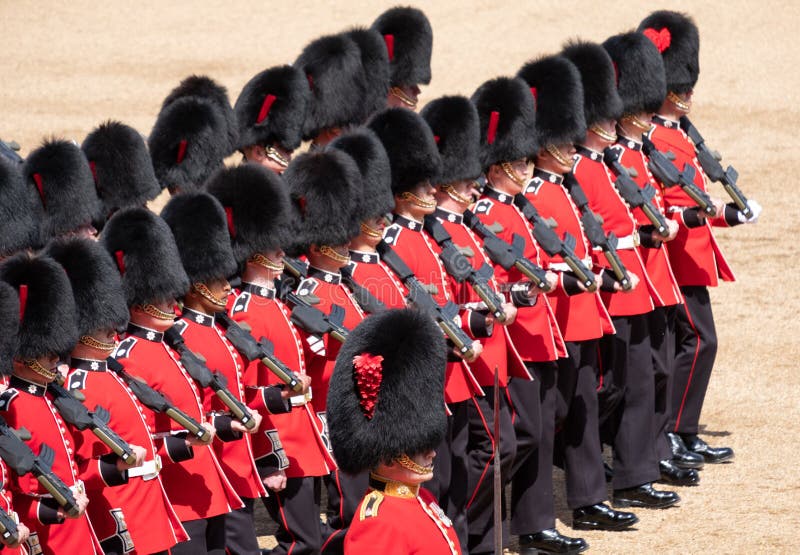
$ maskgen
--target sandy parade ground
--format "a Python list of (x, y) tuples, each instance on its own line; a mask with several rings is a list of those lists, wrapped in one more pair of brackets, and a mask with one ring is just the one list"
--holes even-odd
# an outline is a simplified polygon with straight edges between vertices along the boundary
[[(765, 207), (759, 224), (716, 231), (739, 280), (712, 290), (720, 348), (702, 420), (704, 438), (713, 445), (730, 445), (737, 451), (734, 464), (705, 467), (700, 487), (681, 490), (681, 508), (657, 512), (640, 510), (637, 530), (623, 533), (582, 533), (596, 553), (793, 552), (800, 537), (800, 448), (795, 444), (800, 413), (800, 374), (797, 370), (800, 303), (796, 286), (800, 272), (796, 242), (800, 210), (790, 169), (800, 158), (791, 148), (791, 136), (800, 120), (800, 54), (791, 39), (800, 23), (800, 4), (784, 0), (760, 2), (590, 2), (446, 1), (416, 3), (426, 12), (434, 28), (433, 82), (423, 90), (422, 102), (446, 93), (471, 94), (484, 79), (515, 72), (527, 59), (557, 51), (569, 37), (601, 41), (615, 33), (632, 29), (647, 13), (661, 7), (686, 11), (694, 17), (701, 31), (701, 75), (694, 97), (693, 120), (713, 146), (740, 172), (740, 187)], [(120, 2), (0, 0), (0, 138), (19, 141), (24, 155), (50, 135), (82, 141), (88, 132), (106, 118), (120, 119), (148, 135), (164, 96), (184, 77), (192, 73), (208, 74), (226, 86), (234, 100), (249, 77), (271, 65), (291, 62), (310, 39), (357, 24), (367, 25), (391, 3), (348, 0), (321, 2), (214, 2), (208, 1)], [(559, 529), (569, 535), (571, 519), (559, 489)], [(718, 197), (725, 194), (716, 183), (711, 189)]]

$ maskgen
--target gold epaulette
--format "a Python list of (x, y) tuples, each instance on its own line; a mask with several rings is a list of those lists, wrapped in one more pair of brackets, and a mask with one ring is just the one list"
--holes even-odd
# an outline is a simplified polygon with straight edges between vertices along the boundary
[(373, 490), (362, 500), (359, 516), (360, 521), (378, 516), (378, 509), (384, 498), (384, 494), (378, 490)]

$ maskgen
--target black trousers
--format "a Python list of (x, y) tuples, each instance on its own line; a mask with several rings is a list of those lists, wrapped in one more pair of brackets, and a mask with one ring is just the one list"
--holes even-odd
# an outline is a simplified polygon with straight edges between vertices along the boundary
[(287, 484), (285, 489), (279, 492), (269, 491), (269, 497), (263, 498), (264, 505), (273, 520), (279, 526), (275, 534), (277, 546), (270, 552), (275, 555), (284, 555), (290, 553), (297, 555), (319, 554), (322, 546), (322, 531), (319, 517), (320, 511), (320, 496), (321, 480), (316, 477), (295, 477), (287, 479)]
[(684, 434), (697, 434), (700, 415), (708, 386), (717, 351), (717, 338), (708, 289), (702, 286), (680, 287), (684, 297), (684, 305), (677, 310), (675, 333), (676, 346), (675, 369), (675, 378), (672, 397), (672, 416), (669, 430)]
[(227, 555), (260, 555), (260, 550), (257, 539), (254, 520), (254, 507), (255, 499), (242, 497), (245, 507), (232, 511), (226, 515), (225, 521), (226, 551)]
[(506, 388), (499, 388), (498, 420), (500, 428), (499, 437), (494, 436), (494, 386), (484, 387), (485, 397), (475, 397), (467, 403), (468, 423), (468, 441), (467, 454), (468, 476), (468, 494), (466, 507), (469, 533), (468, 548), (471, 553), (491, 552), (494, 548), (494, 469), (495, 455), (499, 450), (500, 458), (502, 491), (510, 478), (510, 474), (516, 451), (514, 428)]
[(676, 314), (682, 307), (670, 306), (668, 307), (658, 307), (648, 315), (648, 324), (650, 332), (651, 348), (654, 369), (655, 389), (654, 447), (657, 459), (662, 460), (671, 458), (671, 450), (665, 433), (670, 431), (669, 426), (671, 415), (674, 378), (675, 350), (675, 324)]
[(328, 518), (322, 552), (326, 554), (340, 554), (344, 552), (344, 537), (354, 516), (359, 504), (368, 490), (369, 472), (364, 472), (353, 475), (336, 470), (324, 478), (326, 487), (328, 501), (327, 514)]
[(534, 533), (555, 526), (553, 487), (553, 455), (555, 416), (557, 393), (557, 366), (555, 362), (527, 364), (530, 373), (534, 376), (534, 381), (511, 379), (509, 389), (514, 410), (514, 428), (520, 441), (517, 446), (517, 454), (512, 471), (512, 491), (510, 532), (515, 535)]
[(181, 522), (189, 537), (189, 540), (179, 543), (170, 550), (171, 555), (224, 555), (226, 537), (225, 526), (226, 514), (213, 517)]
[(566, 346), (569, 357), (558, 359), (558, 381), (556, 452), (564, 467), (567, 504), (569, 508), (574, 509), (607, 501), (607, 494), (598, 419), (597, 374), (598, 366), (598, 339), (579, 342), (567, 342)]
[(601, 438), (613, 447), (614, 489), (623, 489), (637, 486), (657, 480), (660, 476), (654, 445), (655, 387), (651, 349), (646, 314), (632, 316), (612, 317), (617, 334), (603, 337), (600, 341), (601, 363), (604, 381), (609, 380), (622, 394), (621, 400), (608, 415), (601, 430)]

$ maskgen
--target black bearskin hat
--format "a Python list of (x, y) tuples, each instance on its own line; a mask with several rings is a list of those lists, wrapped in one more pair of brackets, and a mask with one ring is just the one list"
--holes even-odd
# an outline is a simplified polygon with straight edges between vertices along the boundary
[(536, 125), (540, 143), (544, 146), (570, 144), (582, 141), (586, 133), (586, 123), (584, 115), (584, 96), (580, 73), (573, 63), (563, 56), (551, 55), (526, 63), (517, 74), (527, 83), (536, 100)]
[(524, 81), (517, 78), (499, 77), (483, 83), (472, 96), (471, 100), (476, 106), (479, 118), (481, 148), (480, 153), (481, 167), (485, 169), (494, 164), (531, 157), (537, 153), (539, 146), (536, 127), (536, 110), (535, 101), (531, 91)]
[(309, 109), (303, 127), (303, 139), (308, 140), (313, 139), (323, 130), (336, 127), (344, 127), (358, 122), (362, 116), (362, 106), (363, 74), (360, 49), (352, 39), (343, 34), (324, 36), (313, 41), (306, 46), (293, 65), (303, 72), (311, 91)]
[(380, 139), (389, 157), (391, 169), (391, 187), (393, 195), (399, 195), (412, 189), (420, 183), (435, 178), (440, 172), (442, 163), (431, 128), (419, 114), (403, 108), (388, 108), (376, 114), (367, 125)]
[(238, 126), (235, 114), (231, 106), (227, 89), (207, 76), (191, 75), (181, 81), (179, 85), (171, 91), (162, 104), (161, 111), (165, 109), (177, 99), (187, 97), (197, 97), (209, 100), (218, 108), (225, 121), (225, 136), (228, 141), (226, 148), (226, 156), (233, 153), (238, 142)]
[(11, 373), (13, 368), (12, 360), (18, 347), (18, 334), (20, 313), (19, 308), (19, 299), (16, 290), (4, 281), (0, 281), (0, 374), (7, 375)]
[(71, 352), (78, 339), (75, 304), (69, 280), (61, 266), (51, 258), (43, 255), (33, 256), (27, 253), (20, 253), (0, 264), (0, 279), (11, 285), (17, 292), (19, 299), (19, 339), (16, 356), (23, 359), (40, 357), (54, 354), (62, 356)]
[(388, 92), (390, 85), (390, 72), (388, 55), (385, 43), (381, 35), (372, 29), (355, 28), (345, 33), (348, 37), (356, 43), (360, 50), (363, 76), (362, 81), (363, 95), (360, 105), (362, 113), (358, 122), (363, 123), (374, 113), (382, 109), (386, 106)]
[(188, 192), (174, 196), (163, 208), (161, 216), (171, 229), (182, 260), (183, 266), (192, 283), (205, 282), (229, 277), (236, 272), (237, 266), (233, 253), (225, 211), (216, 198), (205, 192)]
[(0, 258), (9, 256), (19, 251), (40, 246), (40, 222), (43, 217), (43, 207), (36, 189), (25, 182), (21, 173), (22, 165), (0, 156)]
[(301, 143), (303, 126), (311, 95), (308, 82), (304, 74), (295, 67), (286, 65), (270, 68), (261, 72), (247, 82), (241, 92), (234, 107), (239, 127), (238, 140), (238, 149), (253, 145), (271, 145), (276, 143), (284, 149), (291, 151), (299, 147)]
[(582, 41), (573, 41), (566, 44), (562, 53), (567, 58), (577, 67), (580, 73), (584, 94), (584, 113), (587, 128), (604, 120), (616, 120), (620, 118), (623, 112), (623, 105), (618, 93), (615, 70), (611, 58), (601, 45), (594, 43)]
[(71, 141), (61, 140), (49, 140), (28, 156), (23, 166), (23, 176), (32, 190), (37, 191), (44, 210), (44, 216), (41, 223), (42, 241), (74, 231), (85, 225), (89, 225), (101, 212), (101, 204), (97, 194), (90, 166), (79, 146)]
[(149, 138), (148, 144), (156, 176), (162, 188), (169, 188), (171, 192), (183, 190), (194, 190), (200, 187), (211, 174), (222, 165), (225, 157), (229, 154), (228, 139), (225, 128), (226, 122), (220, 109), (211, 100), (199, 97), (190, 96), (177, 98), (162, 109), (158, 116)]
[(206, 186), (206, 190), (218, 200), (225, 210), (235, 258), (240, 265), (256, 253), (262, 253), (283, 247), (288, 239), (292, 217), (292, 211), (289, 201), (288, 189), (282, 177), (262, 166), (251, 162), (234, 167), (222, 169), (213, 175)]
[(95, 241), (84, 238), (73, 237), (64, 239), (56, 239), (47, 246), (44, 252), (62, 266), (70, 282), (76, 307), (77, 329), (79, 336), (88, 335), (97, 331), (110, 329), (121, 330), (127, 325), (129, 313), (122, 287), (120, 276), (114, 262), (103, 246)]
[(353, 474), (377, 467), (380, 463), (389, 462), (404, 454), (411, 456), (435, 449), (445, 436), (446, 418), (443, 399), (446, 347), (441, 333), (432, 319), (420, 311), (404, 309), (388, 311), (368, 317), (352, 331), (339, 353), (330, 382), (327, 402), (331, 444), (337, 464), (345, 472)]
[(143, 137), (132, 127), (117, 121), (108, 121), (101, 124), (86, 137), (81, 147), (90, 165), (98, 194), (103, 204), (103, 220), (118, 209), (130, 206), (143, 206), (146, 202), (155, 198), (161, 190), (155, 175), (151, 158)]
[(617, 78), (617, 89), (622, 100), (624, 113), (633, 114), (644, 112), (657, 112), (666, 97), (666, 81), (663, 61), (657, 47), (644, 34), (632, 32), (612, 36), (603, 43), (615, 66)]
[(381, 142), (374, 133), (367, 128), (363, 127), (342, 135), (330, 143), (329, 147), (341, 150), (349, 155), (356, 163), (362, 176), (363, 190), (359, 195), (354, 206), (354, 219), (359, 222), (391, 212), (394, 207), (394, 199), (391, 189), (391, 170), (388, 156)]
[(421, 112), (421, 116), (425, 119), (432, 131), (442, 160), (441, 170), (431, 181), (436, 184), (447, 184), (459, 181), (475, 179), (480, 175), (482, 170), (479, 157), (480, 149), (480, 140), (479, 119), (475, 106), (464, 96), (446, 96), (434, 100), (427, 104)]
[(421, 84), (429, 84), (431, 80), (431, 60), (433, 40), (432, 28), (428, 19), (421, 10), (410, 7), (394, 7), (381, 14), (373, 23), (372, 28), (382, 35), (387, 48), (391, 72), (391, 86), (411, 86)]
[(108, 221), (101, 236), (101, 241), (113, 258), (122, 277), (122, 282), (128, 306), (147, 304), (178, 299), (186, 293), (189, 287), (189, 279), (180, 262), (180, 256), (169, 226), (159, 216), (144, 208), (133, 207), (118, 211)]
[(649, 38), (655, 45), (662, 55), (666, 77), (667, 90), (680, 94), (691, 91), (696, 84), (699, 76), (699, 31), (693, 20), (687, 15), (671, 11), (663, 10), (654, 12), (644, 19), (640, 24), (637, 30)]
[(291, 201), (299, 211), (295, 229), (297, 245), (306, 250), (311, 244), (336, 246), (345, 244), (359, 233), (359, 223), (354, 217), (353, 208), (363, 191), (362, 177), (358, 167), (350, 156), (337, 149), (324, 150), (304, 153), (291, 162), (284, 175), (289, 188)]

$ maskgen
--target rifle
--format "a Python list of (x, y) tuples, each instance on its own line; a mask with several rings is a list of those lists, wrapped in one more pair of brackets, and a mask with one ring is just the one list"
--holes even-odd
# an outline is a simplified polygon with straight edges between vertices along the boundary
[(226, 379), (217, 372), (212, 372), (198, 355), (188, 348), (177, 328), (173, 326), (164, 333), (164, 341), (180, 355), (180, 362), (190, 375), (194, 379), (203, 387), (211, 388), (224, 405), (229, 409), (233, 417), (244, 425), (246, 429), (251, 430), (257, 425), (249, 409), (228, 390)]
[(452, 238), (443, 225), (435, 216), (429, 215), (424, 218), (424, 228), (442, 249), (440, 257), (447, 272), (459, 282), (467, 281), (476, 293), (486, 305), (488, 309), (497, 320), (502, 323), (508, 320), (502, 306), (504, 299), (493, 290), (489, 282), (493, 275), (493, 268), (484, 262), (480, 268), (475, 270), (465, 255), (461, 253), (453, 242)]
[(88, 429), (128, 465), (136, 464), (136, 457), (130, 445), (108, 426), (110, 419), (110, 412), (98, 404), (92, 412), (60, 384), (55, 381), (48, 384), (47, 388), (54, 397), (54, 404), (65, 421), (72, 425), (80, 431)]
[(465, 358), (471, 358), (475, 355), (472, 346), (472, 340), (460, 326), (455, 323), (459, 310), (457, 305), (449, 300), (443, 307), (437, 303), (430, 292), (416, 277), (411, 270), (399, 256), (393, 251), (389, 245), (382, 240), (376, 248), (382, 260), (398, 277), (408, 290), (408, 300), (414, 304), (417, 308), (429, 314), (437, 323), (448, 338), (455, 346), (461, 356)]
[(215, 315), (215, 319), (225, 331), (225, 336), (248, 361), (259, 360), (274, 374), (294, 391), (299, 393), (303, 388), (303, 384), (299, 377), (282, 361), (275, 356), (273, 343), (264, 337), (257, 341), (245, 326), (235, 321), (226, 312), (220, 312)]
[(4, 510), (0, 508), (0, 536), (6, 544), (15, 545), (19, 543), (19, 536), (17, 522), (11, 515)]
[(299, 259), (284, 256), (284, 271), (279, 281), (282, 283), (281, 291), (292, 291), (296, 289), (299, 284), (307, 275), (308, 265)]
[(575, 254), (576, 239), (566, 232), (562, 241), (540, 215), (534, 205), (522, 193), (515, 195), (514, 204), (522, 213), (525, 218), (533, 225), (533, 234), (536, 241), (549, 256), (560, 255), (570, 269), (582, 283), (588, 292), (595, 292), (597, 288), (593, 273)]
[(352, 270), (347, 266), (340, 269), (342, 281), (347, 287), (360, 307), (366, 312), (372, 314), (382, 312), (386, 310), (386, 306), (366, 289), (355, 281), (352, 275)]
[(692, 182), (697, 171), (691, 165), (685, 164), (683, 170), (679, 172), (671, 160), (656, 148), (654, 144), (647, 136), (643, 135), (643, 150), (649, 159), (648, 167), (657, 179), (666, 187), (680, 186), (683, 190), (697, 205), (703, 212), (711, 216), (716, 216), (716, 211), (713, 202), (708, 194)]
[(602, 249), (603, 253), (623, 290), (628, 291), (633, 287), (625, 267), (616, 251), (617, 239), (613, 232), (606, 235), (597, 217), (589, 207), (588, 200), (573, 173), (569, 172), (565, 175), (563, 183), (573, 200), (581, 211), (581, 221), (588, 240), (595, 247)]
[(52, 472), (52, 466), (55, 456), (53, 449), (43, 442), (38, 456), (34, 454), (30, 447), (21, 440), (20, 435), (26, 435), (30, 439), (30, 433), (22, 427), (18, 432), (11, 428), (4, 418), (0, 415), (0, 456), (15, 473), (20, 476), (31, 473), (61, 507), (73, 518), (78, 517), (80, 512), (77, 502), (70, 487), (65, 484), (62, 479)]
[(500, 238), (484, 224), (469, 209), (463, 213), (463, 222), (483, 240), (483, 247), (489, 258), (495, 263), (507, 270), (515, 267), (533, 283), (544, 292), (550, 291), (550, 287), (546, 277), (546, 271), (523, 256), (524, 248), (524, 238), (517, 234), (513, 235), (512, 243), (508, 243)]
[(749, 220), (754, 214), (748, 204), (747, 198), (739, 188), (737, 184), (738, 178), (738, 172), (730, 165), (724, 170), (720, 162), (721, 156), (716, 152), (711, 150), (700, 133), (687, 116), (681, 116), (680, 121), (680, 126), (693, 142), (695, 146), (698, 160), (706, 175), (713, 181), (721, 183), (725, 190), (732, 199), (741, 213)]
[(656, 192), (649, 182), (643, 190), (636, 184), (626, 169), (619, 160), (620, 152), (607, 146), (604, 150), (604, 162), (613, 170), (617, 177), (614, 184), (623, 199), (633, 208), (640, 208), (662, 237), (669, 237), (669, 229), (666, 219), (653, 202)]
[(344, 343), (350, 332), (343, 324), (345, 313), (344, 308), (337, 304), (332, 305), (330, 313), (327, 315), (296, 293), (291, 292), (286, 295), (286, 301), (294, 306), (291, 315), (291, 321), (296, 325), (310, 334), (321, 335), (328, 334), (339, 342)]
[(210, 434), (199, 422), (177, 407), (160, 392), (151, 387), (142, 380), (128, 373), (120, 362), (109, 356), (106, 360), (108, 368), (120, 377), (126, 383), (133, 393), (142, 404), (157, 413), (163, 413), (202, 442), (208, 443)]

